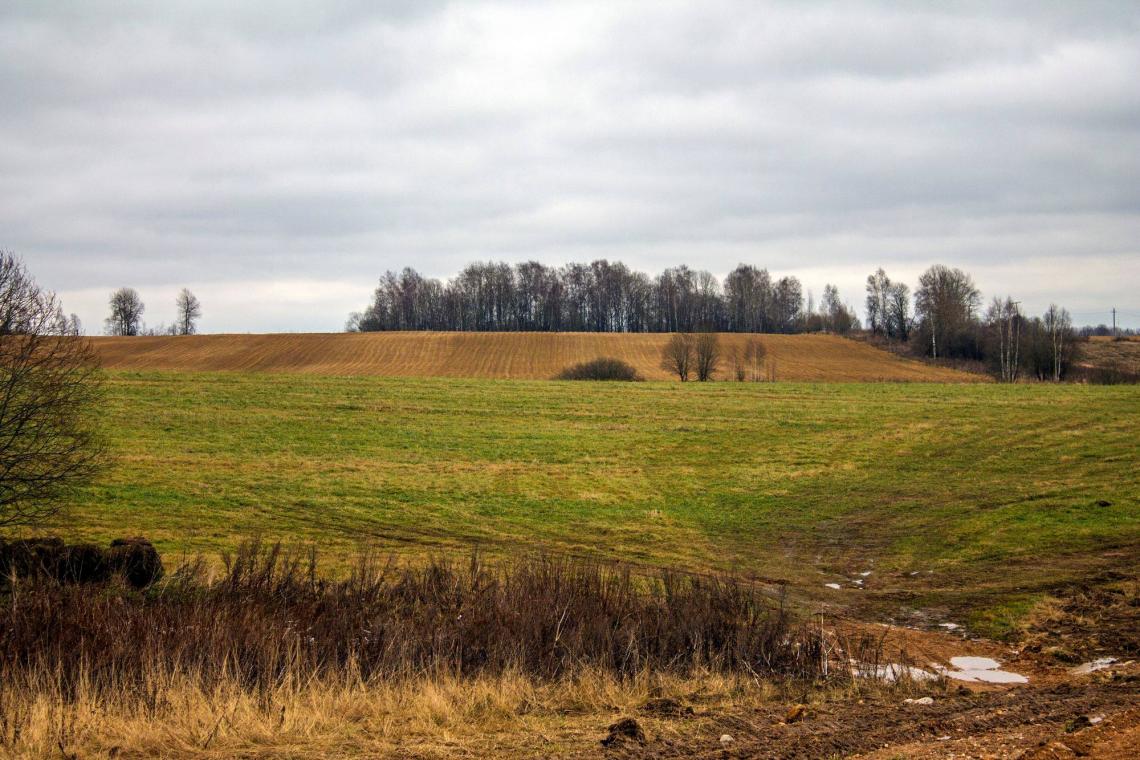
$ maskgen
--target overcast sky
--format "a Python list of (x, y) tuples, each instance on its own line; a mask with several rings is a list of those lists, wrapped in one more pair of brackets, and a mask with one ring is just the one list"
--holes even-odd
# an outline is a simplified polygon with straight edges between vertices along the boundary
[(537, 260), (550, 264), (610, 257), (650, 273), (682, 263), (722, 276), (741, 261), (799, 277), (817, 297), (827, 281), (862, 312), (864, 278), (877, 266), (910, 283), (932, 262), (970, 271), (986, 297), (1010, 294), (1038, 313), (1052, 300), (1069, 307), (1078, 323), (1108, 322), (1111, 305), (1123, 310), (1122, 324), (1140, 325), (1140, 2), (1068, 2), (620, 2), (235, 2), (5, 2), (0, 7), (0, 247), (22, 255), (41, 284), (57, 291), (93, 334), (101, 331), (109, 291), (126, 284), (141, 291), (149, 324), (172, 321), (176, 289), (189, 285), (204, 303), (203, 331), (339, 331), (350, 311), (362, 309), (383, 270), (411, 265), (430, 276), (448, 277), (470, 260)]

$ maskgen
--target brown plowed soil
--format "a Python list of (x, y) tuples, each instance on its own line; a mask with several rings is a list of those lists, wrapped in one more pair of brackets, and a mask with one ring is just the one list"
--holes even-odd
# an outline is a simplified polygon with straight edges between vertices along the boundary
[[(614, 357), (632, 364), (647, 380), (675, 379), (660, 368), (661, 349), (670, 336), (661, 334), (392, 332), (388, 333), (229, 335), (142, 337), (100, 337), (92, 339), (106, 368), (116, 370), (235, 371), (304, 373), (348, 376), (352, 375), (534, 379), (549, 379), (568, 366), (600, 357)], [(729, 379), (732, 372), (728, 353), (753, 338), (764, 344), (777, 381), (862, 382), (891, 381), (978, 382), (978, 376), (904, 358), (863, 343), (831, 335), (766, 335), (722, 334), (721, 341), (724, 354), (718, 379)]]

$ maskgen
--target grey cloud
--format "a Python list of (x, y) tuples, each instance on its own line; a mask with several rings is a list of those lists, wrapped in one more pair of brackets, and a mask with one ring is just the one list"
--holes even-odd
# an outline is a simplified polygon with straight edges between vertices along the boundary
[[(852, 303), (861, 301), (861, 280), (877, 265), (912, 274), (936, 260), (973, 270), (986, 292), (1005, 293), (1032, 282), (1027, 298), (1062, 301), (1079, 311), (1135, 301), (1140, 161), (1140, 11), (1134, 3), (675, 2), (265, 3), (7, 3), (0, 14), (0, 244), (23, 254), (42, 282), (80, 305), (89, 326), (102, 320), (99, 290), (131, 283), (162, 296), (189, 282), (228, 305), (242, 291), (252, 299), (206, 321), (209, 329), (336, 329), (384, 269), (408, 264), (444, 277), (472, 258), (535, 258), (551, 263), (608, 256), (654, 272), (683, 261), (722, 274), (742, 259), (803, 278), (818, 293), (829, 276)], [(318, 315), (309, 301), (301, 317), (263, 299), (299, 296), (310, 281), (332, 312)], [(1074, 285), (1065, 257), (1091, 272), (1117, 271), (1108, 283)], [(1034, 274), (1014, 276), (999, 260)]]

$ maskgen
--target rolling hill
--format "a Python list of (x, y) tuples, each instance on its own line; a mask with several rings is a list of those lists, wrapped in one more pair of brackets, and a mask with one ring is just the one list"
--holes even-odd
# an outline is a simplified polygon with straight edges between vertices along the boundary
[[(394, 376), (520, 379), (549, 379), (568, 365), (604, 356), (619, 358), (633, 365), (648, 380), (672, 379), (659, 367), (661, 350), (668, 334), (411, 332), (359, 333), (355, 334), (240, 334), (164, 337), (100, 337), (92, 339), (107, 369), (136, 370), (279, 372), (347, 376)], [(723, 334), (722, 344), (726, 351), (756, 337), (766, 347), (778, 380), (840, 382), (880, 381), (975, 382), (983, 379), (966, 373), (909, 360), (862, 343), (831, 335), (763, 335)], [(732, 371), (728, 361), (722, 361), (719, 379), (727, 379)]]

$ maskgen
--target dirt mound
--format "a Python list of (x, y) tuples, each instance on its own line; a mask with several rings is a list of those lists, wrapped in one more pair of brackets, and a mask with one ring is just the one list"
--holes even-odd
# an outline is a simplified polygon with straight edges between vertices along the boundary
[(600, 742), (605, 747), (619, 747), (629, 744), (644, 745), (647, 740), (645, 733), (636, 720), (632, 718), (625, 718), (609, 726), (608, 736)]
[[(307, 374), (528, 379), (548, 379), (570, 366), (608, 356), (627, 364), (648, 381), (676, 379), (661, 368), (661, 350), (670, 336), (664, 334), (411, 332), (386, 333), (169, 336), (161, 337), (99, 337), (91, 339), (105, 367), (116, 370), (222, 371), (286, 372)], [(861, 342), (830, 335), (771, 335), (721, 334), (724, 355), (754, 339), (762, 341), (777, 380), (839, 382), (892, 381), (977, 382), (981, 377), (900, 357)], [(729, 379), (732, 369), (726, 359), (715, 379)]]

